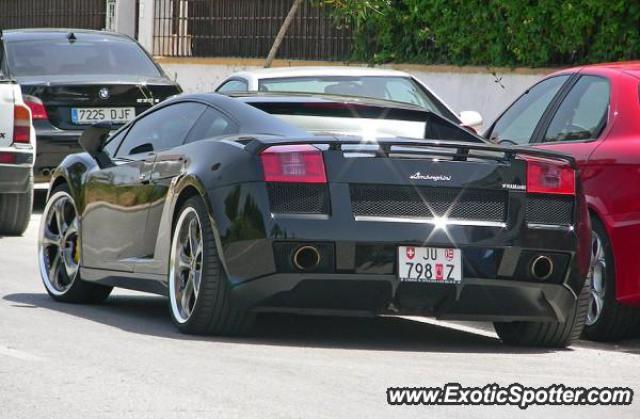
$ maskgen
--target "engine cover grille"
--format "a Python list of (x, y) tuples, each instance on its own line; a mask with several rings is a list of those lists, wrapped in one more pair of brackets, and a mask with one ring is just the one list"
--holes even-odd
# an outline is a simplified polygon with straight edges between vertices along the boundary
[(573, 219), (574, 198), (563, 196), (527, 195), (526, 220), (528, 223), (550, 225), (573, 225)]
[(308, 184), (286, 183), (268, 183), (267, 187), (270, 203), (271, 213), (278, 213), (307, 214), (328, 214), (330, 205), (328, 189), (326, 184)]
[(430, 187), (423, 187), (388, 185), (351, 184), (350, 187), (353, 212), (355, 216), (405, 217), (410, 218), (429, 218), (446, 216), (451, 219), (475, 221), (502, 222), (506, 221), (507, 205), (507, 191)]

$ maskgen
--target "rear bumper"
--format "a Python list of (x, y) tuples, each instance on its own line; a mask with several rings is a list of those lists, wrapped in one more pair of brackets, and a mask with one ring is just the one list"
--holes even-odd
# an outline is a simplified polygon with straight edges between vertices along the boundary
[[(524, 214), (512, 208), (506, 223), (450, 224), (442, 228), (431, 223), (396, 219), (357, 219), (349, 205), (347, 184), (331, 184), (332, 195), (348, 198), (332, 200), (331, 215), (275, 215), (270, 213), (268, 200), (258, 183), (211, 190), (210, 203), (220, 240), (222, 256), (236, 304), (257, 311), (285, 311), (330, 313), (343, 312), (369, 314), (387, 313), (433, 315), (445, 319), (467, 319), (493, 321), (533, 320), (546, 321), (562, 321), (572, 308), (584, 283), (589, 264), (578, 248), (589, 244), (578, 235), (586, 226), (572, 228), (546, 228), (528, 226), (523, 221)], [(399, 282), (398, 276), (398, 246), (424, 246), (462, 249), (463, 259), (463, 281), (455, 285)], [(309, 244), (319, 246), (324, 263), (312, 271), (302, 272), (292, 265), (292, 254), (297, 248)], [(530, 274), (531, 262), (541, 254), (554, 260), (554, 274), (546, 280), (535, 280)]]
[(28, 192), (31, 187), (31, 183), (33, 159), (33, 151), (30, 149), (19, 150), (14, 148), (2, 148), (0, 151), (4, 156), (12, 156), (16, 163), (8, 164), (0, 164), (0, 193), (21, 193)]
[(564, 284), (538, 284), (497, 279), (466, 278), (459, 285), (400, 283), (394, 275), (370, 275), (274, 274), (234, 287), (232, 294), (234, 303), (257, 312), (288, 312), (312, 314), (338, 314), (371, 316), (381, 314), (420, 315), (434, 316), (440, 319), (486, 321), (564, 321), (575, 305), (576, 295)]
[(36, 138), (37, 146), (36, 148), (37, 152), (34, 167), (34, 176), (37, 181), (48, 181), (50, 176), (50, 172), (58, 166), (67, 155), (80, 152), (82, 151), (78, 141), (82, 131), (72, 131), (50, 130), (42, 131), (38, 129)]

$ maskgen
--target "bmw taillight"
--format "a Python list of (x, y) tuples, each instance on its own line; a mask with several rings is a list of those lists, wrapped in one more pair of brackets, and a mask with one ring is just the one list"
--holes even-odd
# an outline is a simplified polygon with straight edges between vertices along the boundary
[(322, 152), (317, 148), (307, 144), (300, 145), (292, 145), (272, 146), (261, 152), (260, 157), (262, 162), (264, 174), (264, 180), (267, 182), (286, 183), (327, 183), (325, 168), (323, 160)]
[(576, 173), (573, 167), (566, 163), (548, 160), (537, 159), (526, 157), (527, 167), (527, 193), (544, 194), (569, 195), (575, 195), (576, 185)]
[(23, 95), (23, 99), (25, 103), (31, 110), (33, 120), (48, 120), (48, 114), (42, 100), (37, 97), (29, 95)]
[(31, 117), (30, 113), (29, 108), (23, 105), (14, 105), (14, 110), (13, 143), (20, 143), (27, 144), (30, 142), (31, 128)]

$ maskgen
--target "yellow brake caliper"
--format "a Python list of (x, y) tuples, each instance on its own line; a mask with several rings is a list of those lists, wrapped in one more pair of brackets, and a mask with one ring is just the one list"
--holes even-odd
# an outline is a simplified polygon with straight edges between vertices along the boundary
[(79, 242), (77, 239), (75, 242), (74, 256), (74, 260), (77, 265), (79, 263), (80, 255), (80, 249)]

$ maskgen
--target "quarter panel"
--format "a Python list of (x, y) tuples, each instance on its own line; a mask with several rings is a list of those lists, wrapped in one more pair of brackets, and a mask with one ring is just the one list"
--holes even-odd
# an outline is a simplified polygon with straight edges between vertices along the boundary
[(593, 208), (605, 225), (613, 248), (616, 277), (616, 297), (621, 302), (640, 306), (640, 263), (638, 257), (638, 248), (640, 248), (640, 199), (636, 185), (640, 184), (640, 104), (638, 94), (639, 83), (636, 78), (618, 73), (606, 73), (612, 84), (612, 121), (606, 137), (593, 152), (583, 172), (584, 187)]
[[(210, 221), (217, 236), (217, 218), (212, 211), (212, 203), (218, 197), (210, 197), (209, 192), (215, 188), (256, 179), (260, 176), (254, 161), (255, 157), (245, 151), (239, 146), (220, 140), (204, 140), (187, 144), (158, 154), (151, 176), (151, 186), (159, 198), (150, 206), (145, 235), (146, 248), (152, 256), (143, 263), (137, 264), (135, 268), (136, 272), (162, 275), (166, 276), (168, 271), (173, 222), (176, 214), (178, 199), (187, 188), (194, 188), (210, 208)], [(222, 255), (222, 247), (218, 248)]]
[(640, 264), (637, 251), (640, 247), (640, 199), (636, 185), (640, 184), (640, 136), (636, 137), (621, 137), (606, 140), (593, 155), (588, 168), (592, 175), (584, 182), (589, 194), (595, 197), (595, 205), (609, 235), (613, 249), (617, 285), (616, 294), (619, 301), (640, 305)]

